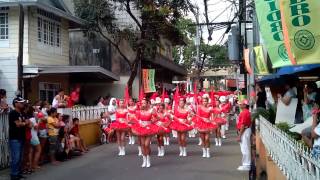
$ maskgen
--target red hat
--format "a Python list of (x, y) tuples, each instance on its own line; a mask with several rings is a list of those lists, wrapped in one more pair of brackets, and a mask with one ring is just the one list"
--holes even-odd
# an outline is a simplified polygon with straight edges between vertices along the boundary
[(40, 112), (37, 114), (37, 118), (40, 119), (44, 118), (44, 114), (41, 112)]
[(243, 99), (243, 100), (238, 102), (239, 105), (249, 105), (249, 101), (247, 99)]

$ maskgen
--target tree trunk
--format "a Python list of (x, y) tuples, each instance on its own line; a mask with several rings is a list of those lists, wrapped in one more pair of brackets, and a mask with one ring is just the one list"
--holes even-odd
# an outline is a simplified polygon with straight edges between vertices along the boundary
[(143, 49), (141, 48), (139, 48), (137, 52), (137, 53), (136, 57), (134, 61), (131, 65), (130, 69), (131, 73), (130, 71), (130, 76), (127, 82), (128, 90), (131, 97), (132, 97), (132, 86), (136, 76), (137, 76), (138, 72), (138, 68), (140, 63), (142, 60), (143, 53)]

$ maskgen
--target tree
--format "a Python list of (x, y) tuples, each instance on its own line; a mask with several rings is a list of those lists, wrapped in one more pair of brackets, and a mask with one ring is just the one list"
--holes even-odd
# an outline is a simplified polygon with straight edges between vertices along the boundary
[[(78, 16), (86, 21), (85, 31), (90, 35), (91, 31), (99, 34), (113, 45), (122, 57), (122, 59), (130, 66), (130, 76), (127, 83), (129, 91), (131, 94), (133, 82), (138, 72), (138, 67), (141, 61), (149, 59), (154, 59), (157, 51), (157, 47), (160, 46), (160, 34), (173, 37), (180, 37), (179, 32), (175, 28), (176, 21), (191, 8), (193, 8), (189, 0), (115, 0), (111, 1), (107, 0), (74, 0), (75, 7), (75, 11)], [(117, 24), (115, 14), (116, 11), (122, 11), (126, 12), (135, 24), (135, 26), (122, 28)], [(124, 40), (129, 42), (130, 46), (135, 53), (135, 58), (131, 59), (126, 55), (125, 49), (121, 49), (120, 44)], [(133, 10), (139, 10), (139, 15), (135, 14)]]
[(229, 65), (230, 63), (227, 57), (227, 47), (220, 45), (213, 45), (207, 44), (201, 39), (200, 48), (199, 46), (200, 56), (200, 60), (198, 63), (196, 62), (197, 50), (195, 45), (194, 40), (196, 36), (196, 27), (192, 25), (196, 23), (190, 19), (180, 18), (177, 22), (176, 26), (183, 35), (186, 42), (186, 45), (182, 47), (178, 47), (174, 48), (173, 53), (174, 61), (182, 65), (191, 71), (192, 68), (197, 70), (198, 76), (205, 70), (218, 66)]

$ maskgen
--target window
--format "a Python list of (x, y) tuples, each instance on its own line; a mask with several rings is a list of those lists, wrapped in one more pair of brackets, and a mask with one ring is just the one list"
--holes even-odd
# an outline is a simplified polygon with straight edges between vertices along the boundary
[(8, 38), (8, 13), (4, 12), (1, 12), (0, 10), (0, 40), (8, 40), (9, 36)]
[(52, 47), (61, 47), (61, 27), (60, 23), (61, 21), (60, 17), (57, 16), (52, 13), (51, 13), (38, 9), (38, 42), (40, 42), (44, 44), (44, 45), (48, 45)]
[(39, 85), (39, 99), (42, 101), (49, 101), (47, 102), (52, 103), (53, 98), (54, 98), (61, 86), (60, 83), (54, 83), (40, 82)]

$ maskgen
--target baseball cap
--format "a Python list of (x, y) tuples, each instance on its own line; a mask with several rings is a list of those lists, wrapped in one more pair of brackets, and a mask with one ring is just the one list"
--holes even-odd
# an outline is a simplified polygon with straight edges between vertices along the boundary
[(238, 102), (239, 105), (249, 105), (249, 101), (247, 99), (243, 99), (243, 100)]
[(20, 97), (17, 97), (13, 99), (13, 104), (18, 103), (25, 103), (26, 101), (26, 100)]

